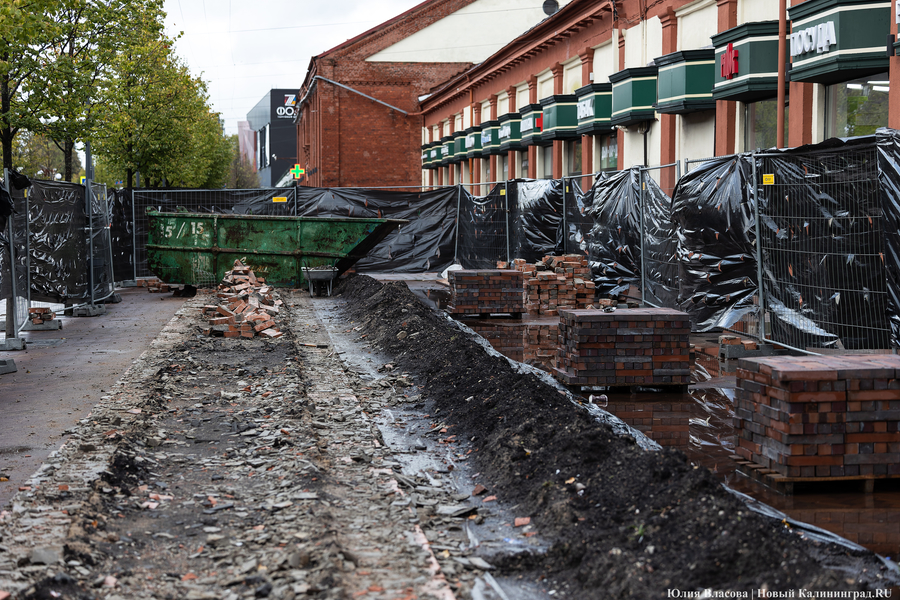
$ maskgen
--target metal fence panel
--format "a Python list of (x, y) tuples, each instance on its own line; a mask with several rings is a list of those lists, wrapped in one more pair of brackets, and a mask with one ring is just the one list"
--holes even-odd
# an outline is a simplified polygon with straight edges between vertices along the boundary
[(758, 239), (762, 262), (764, 301), (769, 316), (773, 341), (801, 350), (831, 349), (836, 350), (885, 349), (890, 347), (890, 331), (886, 315), (887, 297), (882, 230), (883, 220), (875, 145), (871, 142), (802, 153), (756, 154), (760, 228)]
[(680, 296), (681, 268), (677, 254), (677, 238), (675, 234), (675, 225), (672, 219), (672, 196), (680, 174), (680, 163), (654, 167), (640, 168), (641, 202), (640, 212), (641, 220), (641, 296), (643, 303), (656, 307), (677, 308)]

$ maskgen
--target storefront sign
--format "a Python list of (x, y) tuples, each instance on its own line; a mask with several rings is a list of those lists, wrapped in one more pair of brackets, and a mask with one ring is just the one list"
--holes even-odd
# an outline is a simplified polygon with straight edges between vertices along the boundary
[(511, 132), (511, 127), (509, 123), (503, 123), (500, 127), (498, 134), (498, 137), (502, 140), (508, 140), (511, 136), (512, 130)]
[(577, 107), (577, 118), (580, 120), (592, 117), (594, 113), (594, 96), (589, 96), (579, 100)]
[(834, 21), (828, 21), (791, 34), (790, 40), (792, 57), (809, 52), (816, 51), (816, 53), (828, 52), (833, 45), (837, 44), (837, 36)]
[(739, 55), (739, 51), (734, 48), (732, 43), (728, 43), (727, 47), (721, 58), (720, 72), (723, 79), (730, 80), (739, 74), (739, 64), (738, 59)]

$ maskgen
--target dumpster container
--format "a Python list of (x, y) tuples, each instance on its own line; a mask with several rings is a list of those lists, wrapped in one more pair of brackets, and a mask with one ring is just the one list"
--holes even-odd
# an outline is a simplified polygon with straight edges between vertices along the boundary
[(280, 287), (299, 287), (305, 284), (302, 269), (326, 265), (336, 267), (338, 276), (364, 257), (391, 232), (407, 222), (403, 220), (367, 218), (331, 218), (189, 213), (166, 213), (150, 210), (148, 214), (149, 223), (148, 264), (151, 271), (164, 282), (208, 287), (215, 286), (238, 259), (253, 269), (258, 277), (264, 277), (267, 284)]

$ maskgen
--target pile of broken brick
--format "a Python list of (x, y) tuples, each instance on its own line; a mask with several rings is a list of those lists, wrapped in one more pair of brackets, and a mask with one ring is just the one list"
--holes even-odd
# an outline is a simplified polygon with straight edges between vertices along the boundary
[(237, 337), (252, 338), (257, 335), (267, 338), (277, 338), (283, 335), (273, 319), (279, 314), (279, 307), (283, 304), (282, 300), (273, 298), (273, 288), (266, 285), (264, 279), (256, 276), (254, 272), (237, 259), (232, 270), (226, 273), (218, 289), (216, 296), (222, 304), (204, 306), (202, 310), (204, 315), (209, 317), (208, 326), (203, 332), (207, 335), (231, 338)]

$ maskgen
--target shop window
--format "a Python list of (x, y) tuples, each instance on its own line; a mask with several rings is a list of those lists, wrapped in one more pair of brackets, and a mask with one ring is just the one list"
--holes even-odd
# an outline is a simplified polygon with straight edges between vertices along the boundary
[(849, 137), (874, 134), (877, 128), (888, 126), (889, 94), (889, 79), (888, 72), (833, 85), (827, 87), (826, 96), (826, 137)]
[[(744, 105), (745, 116), (744, 123), (744, 151), (753, 151), (759, 149), (768, 149), (776, 147), (777, 129), (777, 99), (770, 99)], [(784, 115), (784, 131), (788, 132), (789, 111), (787, 99)]]
[(611, 135), (604, 135), (599, 138), (599, 171), (615, 171), (618, 167), (618, 150), (617, 143), (618, 137), (615, 133)]
[(508, 158), (507, 154), (499, 154), (497, 159), (498, 163), (498, 173), (501, 177), (500, 180), (505, 181), (509, 179), (509, 165)]
[(551, 145), (540, 147), (540, 152), (542, 167), (542, 178), (547, 179), (552, 179), (553, 175), (553, 146)]
[[(482, 159), (482, 163), (481, 182), (492, 182), (491, 170), (490, 165), (490, 159), (488, 158), (486, 159)], [(490, 185), (483, 186), (482, 194), (486, 195), (490, 192), (490, 187)]]
[(526, 179), (529, 175), (529, 155), (527, 151), (521, 153), (521, 171), (520, 176)]
[(577, 140), (566, 142), (566, 157), (567, 175), (570, 176), (582, 175), (582, 140)]

